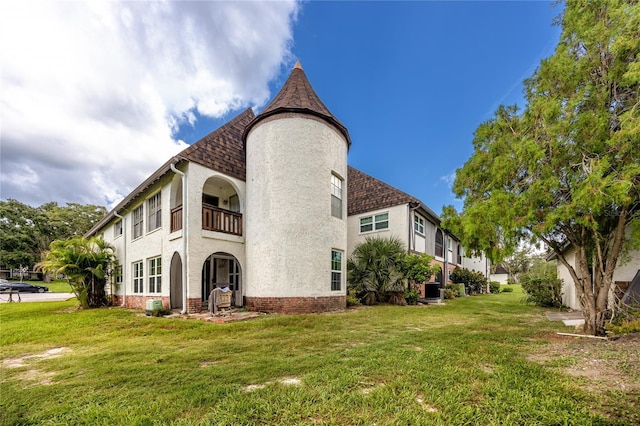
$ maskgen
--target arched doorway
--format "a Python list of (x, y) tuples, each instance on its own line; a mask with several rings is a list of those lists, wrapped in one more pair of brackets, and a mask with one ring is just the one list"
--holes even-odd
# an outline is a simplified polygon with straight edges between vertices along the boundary
[(207, 306), (210, 292), (217, 287), (229, 287), (233, 293), (232, 304), (237, 307), (243, 306), (242, 290), (241, 285), (241, 272), (240, 265), (237, 259), (232, 255), (225, 253), (218, 252), (211, 255), (204, 261), (202, 272), (202, 306)]
[(175, 252), (171, 259), (170, 272), (170, 305), (171, 309), (183, 309), (183, 294), (182, 271), (182, 261), (178, 252)]

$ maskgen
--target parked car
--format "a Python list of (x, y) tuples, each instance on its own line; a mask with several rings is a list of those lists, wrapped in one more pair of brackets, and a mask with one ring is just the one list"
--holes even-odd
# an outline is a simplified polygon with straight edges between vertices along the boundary
[(43, 293), (49, 291), (49, 288), (44, 286), (33, 285), (29, 283), (23, 282), (11, 282), (7, 283), (0, 283), (0, 291), (4, 291), (11, 290), (21, 292), (32, 292)]

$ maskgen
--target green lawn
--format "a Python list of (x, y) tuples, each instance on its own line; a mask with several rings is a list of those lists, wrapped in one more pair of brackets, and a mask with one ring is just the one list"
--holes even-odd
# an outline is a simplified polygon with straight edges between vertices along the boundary
[(50, 292), (61, 293), (71, 293), (72, 290), (68, 282), (64, 280), (57, 280), (47, 283), (42, 281), (26, 280), (23, 282), (27, 282), (35, 285), (44, 286), (48, 287)]
[[(516, 292), (448, 300), (446, 306), (375, 306), (334, 314), (285, 316), (270, 315), (243, 322), (217, 324), (196, 320), (144, 317), (141, 312), (119, 308), (78, 311), (75, 302), (0, 304), (0, 357), (3, 361), (0, 406), (1, 424), (204, 425), (231, 424), (440, 425), (639, 424), (640, 390), (640, 371), (634, 366), (637, 349), (610, 351), (612, 342), (559, 339), (554, 331), (571, 331), (560, 324), (548, 322), (541, 309), (519, 304), (522, 295), (517, 287)], [(568, 373), (586, 356), (580, 345), (588, 345), (587, 349), (627, 375), (625, 387)], [(26, 355), (44, 355), (18, 360)]]

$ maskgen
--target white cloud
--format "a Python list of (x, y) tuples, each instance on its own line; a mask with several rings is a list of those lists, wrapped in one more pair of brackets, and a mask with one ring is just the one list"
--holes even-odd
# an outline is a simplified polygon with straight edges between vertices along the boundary
[(13, 198), (34, 205), (50, 201), (106, 204), (119, 200), (161, 164), (185, 147), (184, 142), (172, 139), (172, 134), (180, 124), (194, 123), (196, 110), (203, 115), (219, 117), (232, 110), (251, 105), (262, 105), (269, 97), (267, 83), (276, 76), (282, 63), (290, 60), (292, 29), (299, 7), (295, 1), (261, 2), (124, 2), (104, 1), (76, 2), (11, 0), (0, 5), (0, 26), (2, 69), (0, 80), (1, 155), (0, 198)]
[(440, 181), (441, 181), (445, 182), (450, 190), (453, 188), (453, 185), (455, 181), (456, 175), (456, 170), (451, 173), (440, 177)]

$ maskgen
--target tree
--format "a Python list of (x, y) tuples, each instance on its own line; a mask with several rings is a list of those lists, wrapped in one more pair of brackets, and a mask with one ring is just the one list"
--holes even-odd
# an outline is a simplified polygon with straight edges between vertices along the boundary
[(113, 275), (117, 265), (117, 261), (113, 247), (100, 238), (95, 237), (88, 239), (81, 236), (77, 236), (66, 240), (56, 240), (51, 243), (51, 250), (47, 252), (44, 260), (37, 265), (40, 270), (57, 275), (61, 274), (66, 276), (73, 291), (80, 302), (82, 308), (91, 308), (103, 306), (108, 304), (105, 288), (109, 277)]
[[(640, 4), (636, 1), (568, 1), (560, 21), (562, 28), (561, 38), (554, 54), (543, 61), (532, 77), (525, 81), (526, 108), (521, 112), (516, 106), (499, 107), (494, 118), (480, 125), (474, 134), (474, 154), (457, 173), (454, 188), (455, 193), (464, 199), (464, 211), (458, 216), (451, 206), (445, 210), (445, 224), (464, 239), (465, 245), (477, 251), (484, 250), (495, 263), (511, 253), (520, 241), (529, 236), (544, 241), (570, 273), (585, 316), (585, 333), (600, 335), (604, 333), (609, 294), (614, 271), (624, 250), (640, 245)], [(564, 255), (568, 246), (575, 250), (578, 261), (575, 268)]]
[(404, 300), (403, 295), (407, 287), (406, 280), (401, 269), (402, 262), (406, 254), (406, 250), (400, 240), (396, 238), (367, 237), (365, 242), (357, 245), (347, 262), (347, 275), (349, 286), (353, 289), (364, 304), (370, 305), (380, 301), (386, 301), (397, 304), (403, 304)]
[(412, 284), (419, 284), (428, 282), (434, 274), (441, 270), (438, 264), (433, 264), (434, 257), (423, 253), (418, 254), (410, 253), (405, 255), (400, 263), (400, 267), (406, 279)]
[(0, 264), (10, 268), (16, 268), (22, 265), (30, 268), (41, 259), (42, 253), (49, 249), (51, 242), (57, 239), (65, 239), (84, 234), (107, 213), (105, 207), (88, 204), (68, 203), (63, 208), (53, 201), (38, 207), (33, 207), (13, 199), (5, 201), (0, 201), (0, 239), (2, 243), (0, 249)]
[(41, 246), (39, 236), (45, 233), (46, 216), (39, 210), (13, 199), (5, 201), (0, 201), (0, 265), (13, 269), (23, 266), (31, 267), (40, 257), (41, 250), (47, 247)]

